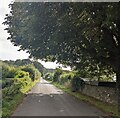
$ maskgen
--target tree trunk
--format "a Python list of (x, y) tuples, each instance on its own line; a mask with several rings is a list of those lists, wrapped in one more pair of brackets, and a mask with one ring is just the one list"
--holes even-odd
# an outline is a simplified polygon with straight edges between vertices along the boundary
[(118, 115), (120, 115), (120, 72), (119, 70), (116, 74), (116, 82), (117, 94), (118, 105), (117, 106), (118, 111)]

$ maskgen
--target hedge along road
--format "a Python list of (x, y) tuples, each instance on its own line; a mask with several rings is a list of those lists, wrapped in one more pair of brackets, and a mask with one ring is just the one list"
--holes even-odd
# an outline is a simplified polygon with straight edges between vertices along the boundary
[(101, 116), (105, 116), (105, 114), (101, 112), (101, 111), (94, 107), (88, 104), (78, 100), (72, 96), (69, 95), (65, 93), (61, 90), (57, 88), (45, 80), (44, 81), (41, 77), (41, 82), (37, 83), (32, 89), (32, 90), (28, 92), (27, 96), (25, 97), (23, 101), (14, 112), (12, 116), (91, 116), (91, 118), (95, 117), (96, 118), (104, 118)]

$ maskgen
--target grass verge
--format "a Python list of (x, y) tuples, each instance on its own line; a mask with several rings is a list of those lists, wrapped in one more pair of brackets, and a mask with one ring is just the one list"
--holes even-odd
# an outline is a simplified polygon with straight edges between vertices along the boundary
[(118, 114), (116, 106), (114, 105), (103, 102), (94, 98), (83, 94), (79, 92), (73, 92), (69, 89), (71, 88), (67, 88), (64, 86), (54, 82), (51, 82), (52, 84), (56, 86), (56, 87), (61, 89), (65, 92), (73, 96), (79, 100), (86, 102), (98, 108), (102, 111), (106, 113), (110, 116), (116, 118), (120, 118), (120, 114), (118, 117)]
[[(12, 95), (7, 96), (2, 99), (2, 118), (9, 118), (16, 108), (23, 100), (25, 93), (27, 92), (36, 85), (37, 82), (39, 82), (39, 80), (37, 80), (33, 82), (28, 86), (24, 87), (24, 89), (22, 89), (19, 91), (14, 95), (10, 94)], [(15, 87), (14, 89), (16, 89)]]
[(20, 104), (22, 102), (24, 95), (25, 94), (19, 93), (17, 94), (12, 98), (14, 99), (10, 98), (12, 99), (8, 98), (10, 99), (6, 98), (4, 98), (3, 101), (2, 114), (2, 118), (9, 118), (9, 117), (12, 113), (14, 109), (15, 111), (15, 109), (19, 103)]

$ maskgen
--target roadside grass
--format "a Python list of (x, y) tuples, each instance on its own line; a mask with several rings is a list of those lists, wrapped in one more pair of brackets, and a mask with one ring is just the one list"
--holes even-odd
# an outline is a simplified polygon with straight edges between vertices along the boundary
[[(29, 91), (31, 88), (35, 86), (38, 81), (39, 83), (39, 80), (35, 80), (37, 81), (31, 82), (31, 84), (25, 87), (16, 93), (17, 94), (12, 95), (12, 94), (8, 96), (5, 96), (2, 100), (2, 118), (9, 118), (12, 114), (16, 108), (23, 100), (25, 93)], [(17, 86), (12, 88), (14, 88), (14, 92), (17, 88)]]
[(54, 82), (51, 82), (52, 84), (56, 86), (56, 87), (61, 89), (65, 92), (73, 96), (79, 100), (86, 102), (98, 108), (102, 111), (106, 113), (111, 117), (117, 118), (115, 117), (120, 118), (120, 115), (118, 116), (117, 108), (116, 105), (109, 104), (102, 101), (98, 100), (94, 98), (83, 94), (79, 92), (72, 92), (70, 88), (67, 88), (64, 86)]
[(24, 94), (20, 93), (19, 93), (17, 94), (12, 98), (11, 99), (5, 98), (3, 99), (3, 103), (2, 114), (2, 118), (9, 118), (13, 111), (13, 109), (14, 111), (18, 104), (20, 104), (22, 102)]

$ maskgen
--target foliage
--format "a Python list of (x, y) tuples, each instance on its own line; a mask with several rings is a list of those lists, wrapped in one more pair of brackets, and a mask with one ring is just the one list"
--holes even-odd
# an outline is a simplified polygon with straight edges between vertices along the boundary
[(7, 78), (3, 80), (2, 81), (2, 89), (6, 88), (4, 87), (9, 87), (10, 86), (14, 83), (14, 79), (12, 78)]
[[(24, 93), (25, 93), (35, 85), (38, 81), (34, 81), (34, 82), (27, 76), (23, 77), (25, 78), (16, 78), (18, 79), (14, 78), (9, 81), (13, 80), (11, 81), (13, 82), (9, 82), (6, 86), (5, 84), (4, 87), (2, 90), (2, 98), (3, 96), (2, 103), (3, 103), (2, 106), (3, 112), (2, 116), (6, 118), (9, 117), (9, 116), (15, 108), (19, 102), (20, 102), (23, 97)], [(5, 79), (8, 80), (8, 79), (9, 78)]]
[(21, 70), (18, 70), (15, 74), (15, 78), (22, 78), (26, 76), (29, 76), (29, 73), (26, 72)]
[(21, 91), (19, 91), (20, 87), (18, 84), (18, 86), (13, 83), (10, 85), (5, 87), (2, 91), (3, 95), (3, 99), (6, 98), (11, 99), (11, 96), (13, 96), (17, 94), (19, 92)]
[[(31, 67), (33, 68), (31, 69), (35, 76), (34, 80), (33, 82), (31, 77), (30, 79), (29, 73), (25, 71), (21, 70), (24, 68), (29, 70), (31, 66), (30, 67), (26, 65), (26, 66), (19, 67), (17, 66), (16, 68), (10, 64), (11, 65), (9, 65), (4, 62), (3, 64), (2, 62), (3, 71), (2, 69), (4, 77), (2, 81), (2, 98), (3, 96), (2, 103), (2, 108), (3, 110), (2, 117), (6, 117), (5, 118), (9, 117), (12, 112), (17, 105), (21, 100), (22, 99), (24, 94), (36, 84), (40, 79), (40, 73), (35, 67)], [(1, 80), (0, 83), (1, 85)], [(9, 77), (11, 78), (8, 78)]]
[(72, 72), (65, 73), (65, 72), (62, 74), (61, 74), (58, 80), (58, 81), (60, 84), (64, 84), (69, 81), (70, 82), (74, 75)]
[(9, 118), (12, 113), (12, 112), (16, 107), (22, 100), (23, 98), (23, 94), (21, 93), (19, 93), (17, 94), (13, 96), (12, 95), (10, 99), (6, 98), (5, 97), (2, 101), (2, 117), (5, 118)]
[(7, 76), (7, 78), (14, 78), (16, 74), (17, 70), (18, 69), (16, 69), (13, 67), (12, 67), (9, 72)]
[[(119, 107), (120, 105), (120, 62), (119, 64), (120, 56), (120, 19), (119, 15), (120, 11), (120, 3), (109, 2), (107, 3), (83, 3), (85, 2), (79, 3), (49, 3), (44, 2), (42, 3), (14, 3), (10, 5), (11, 9), (11, 14), (6, 16), (4, 24), (10, 26), (6, 29), (10, 33), (10, 37), (7, 38), (16, 46), (20, 46), (20, 50), (27, 50), (31, 57), (38, 59), (49, 60), (55, 61), (56, 59), (60, 63), (69, 65), (78, 69), (82, 69), (86, 70), (87, 69), (89, 73), (93, 76), (99, 76), (101, 69), (103, 73), (103, 71), (108, 70), (108, 73), (116, 73), (118, 99)], [(55, 73), (55, 82), (58, 77)], [(120, 111), (120, 106), (118, 110)]]
[(113, 73), (112, 74), (112, 70), (108, 70), (104, 68), (105, 69), (97, 67), (95, 68), (94, 66), (94, 69), (90, 68), (91, 67), (86, 67), (86, 69), (79, 69), (76, 71), (80, 76), (82, 78), (88, 78), (88, 80), (92, 81), (90, 80), (94, 81), (92, 80), (99, 81), (113, 81), (113, 77), (116, 75)]
[(1, 74), (2, 72), (2, 76), (3, 80), (5, 78), (14, 78), (15, 74), (17, 69), (14, 68), (14, 66), (8, 64), (1, 61), (0, 66), (2, 67), (2, 71)]
[(10, 61), (5, 60), (7, 61), (2, 61), (5, 63), (9, 65), (18, 66), (16, 67), (28, 65), (32, 65), (42, 73), (43, 73), (44, 69), (45, 69), (41, 63), (37, 61), (28, 59), (24, 59), (20, 60), (22, 59), (17, 59), (16, 61), (8, 60)]
[(32, 87), (32, 82), (33, 82), (30, 77), (26, 76), (25, 77), (18, 79), (20, 78), (15, 79), (14, 85), (15, 83), (16, 86), (20, 86), (20, 87), (19, 91), (23, 93), (27, 92), (29, 89), (30, 88)]
[(2, 75), (2, 78), (6, 78), (8, 76), (10, 69), (9, 65), (5, 64), (6, 63), (1, 63), (0, 67), (1, 65), (2, 67), (2, 73), (1, 71)]
[[(69, 88), (71, 88), (72, 91), (78, 91), (79, 89), (83, 89), (85, 83), (84, 82), (80, 77), (79, 73), (75, 71), (69, 71), (67, 72), (60, 69), (56, 69), (54, 73), (53, 80), (52, 79), (48, 79), (49, 80), (50, 80), (57, 83), (61, 85), (63, 85)], [(47, 79), (49, 76), (50, 76), (49, 72), (47, 75), (46, 73), (46, 81)]]
[(44, 71), (44, 75), (48, 73), (53, 73), (55, 69), (51, 69), (45, 68), (44, 69), (43, 73)]
[(37, 61), (33, 61), (33, 64), (35, 68), (39, 70), (40, 73), (41, 71), (41, 77), (43, 74), (45, 69), (43, 65)]
[[(38, 3), (40, 4), (34, 3), (15, 3), (10, 5), (11, 9), (11, 14), (6, 16), (6, 21), (3, 23), (10, 25), (7, 29), (10, 34), (13, 34), (9, 38), (14, 45), (20, 45), (23, 50), (27, 49), (31, 56), (32, 57), (45, 60), (49, 60), (54, 61), (56, 60), (61, 63), (70, 65), (70, 66), (83, 71), (85, 76), (89, 72), (88, 76), (98, 76), (106, 70), (109, 70), (108, 74), (115, 72), (116, 63), (114, 66), (114, 61), (116, 57), (111, 55), (117, 55), (113, 52), (119, 52), (119, 46), (113, 45), (116, 38), (117, 42), (119, 39), (118, 30), (119, 32), (119, 4), (113, 3), (74, 3)], [(113, 17), (115, 12), (116, 16), (117, 17)], [(109, 42), (107, 40), (108, 38), (111, 39)], [(42, 10), (44, 12), (38, 12)], [(29, 35), (26, 35), (26, 31), (27, 33)], [(112, 51), (110, 50), (112, 46)], [(107, 44), (110, 43), (110, 45)]]
[(53, 80), (53, 82), (57, 82), (59, 77), (62, 73), (62, 70), (58, 68), (57, 68), (54, 73)]
[(75, 74), (71, 81), (72, 92), (73, 91), (77, 91), (81, 88), (83, 88), (85, 83), (84, 82), (80, 77), (80, 76), (76, 74), (76, 76)]
[(52, 81), (53, 79), (53, 73), (46, 73), (44, 77), (44, 79)]
[(34, 81), (34, 80), (39, 79), (40, 79), (41, 74), (40, 73), (33, 65), (27, 65), (23, 67), (22, 66), (22, 70), (29, 73), (30, 78)]
[[(36, 58), (56, 60), (65, 63), (69, 64), (74, 66), (82, 61), (85, 65), (97, 63), (98, 64), (105, 62), (110, 62), (103, 59), (108, 57), (109, 55), (115, 52), (120, 49), (116, 47), (119, 35), (118, 36), (119, 26), (119, 4), (115, 3), (77, 3), (38, 3), (40, 4), (34, 3), (23, 3), (17, 4), (19, 3), (15, 3), (10, 5), (11, 9), (11, 14), (6, 16), (6, 20), (4, 23), (10, 25), (7, 29), (11, 36), (9, 38), (14, 45), (21, 45), (21, 49), (25, 50), (26, 49), (32, 56)], [(117, 40), (114, 43), (114, 37)], [(115, 12), (116, 16), (117, 17), (113, 17)], [(110, 50), (112, 45), (112, 49), (115, 51)], [(109, 42), (106, 41), (110, 38)], [(111, 45), (105, 45), (109, 43)], [(29, 35), (26, 35), (26, 31), (27, 33)], [(110, 56), (115, 58), (112, 55)], [(109, 66), (111, 66), (111, 62)]]
[[(101, 75), (103, 76), (100, 76), (100, 81), (112, 82), (110, 81), (114, 82), (113, 81), (114, 76), (109, 76), (109, 77), (105, 75)], [(114, 79), (114, 81), (115, 81), (115, 80)]]

